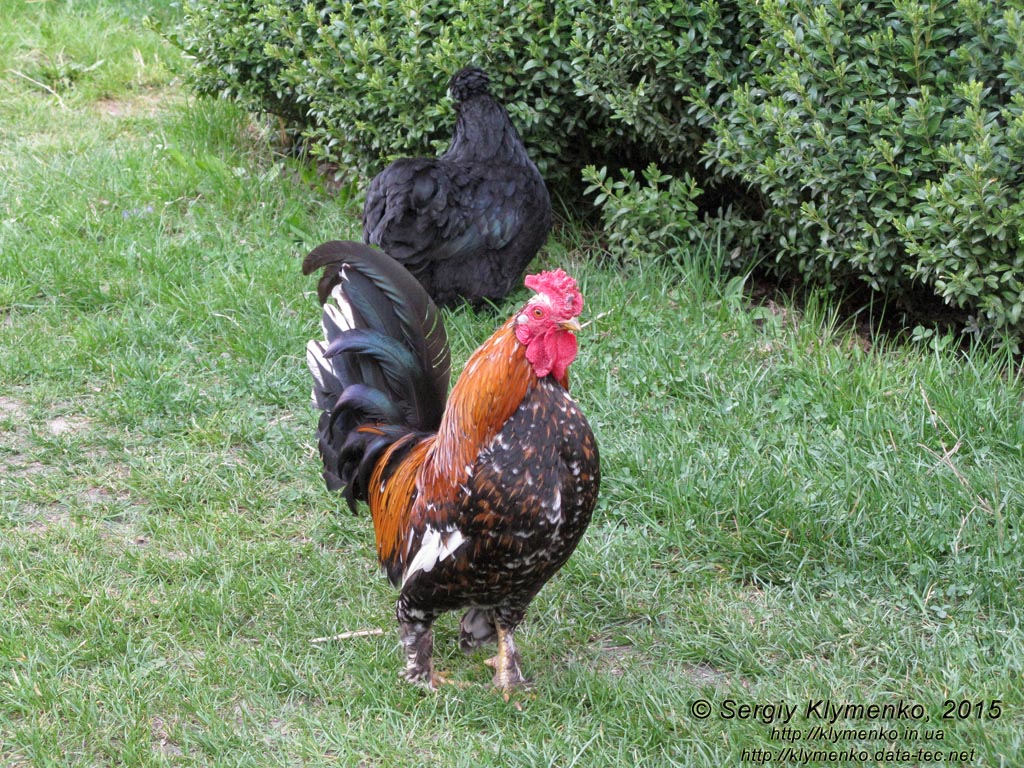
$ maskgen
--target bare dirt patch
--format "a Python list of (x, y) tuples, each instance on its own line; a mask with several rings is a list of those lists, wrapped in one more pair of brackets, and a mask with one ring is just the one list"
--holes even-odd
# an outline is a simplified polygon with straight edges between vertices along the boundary
[(683, 674), (697, 687), (727, 687), (730, 682), (729, 676), (709, 663), (705, 662), (699, 662), (695, 664), (683, 664), (682, 667)]
[(59, 415), (42, 422), (34, 421), (27, 403), (14, 397), (0, 395), (0, 421), (9, 422), (9, 425), (0, 426), (0, 467), (8, 477), (23, 477), (37, 475), (45, 472), (48, 468), (32, 456), (32, 440), (31, 433), (34, 425), (54, 437), (68, 436), (85, 431), (92, 425), (89, 420), (83, 417)]
[(73, 525), (69, 508), (62, 504), (56, 504), (43, 505), (32, 503), (27, 503), (19, 506), (17, 513), (18, 529), (26, 533), (38, 535), (43, 535), (53, 530)]
[(57, 436), (70, 433), (74, 433), (87, 430), (90, 425), (90, 421), (83, 417), (76, 417), (58, 416), (54, 418), (46, 421), (46, 427), (50, 434)]
[(9, 418), (16, 421), (28, 422), (28, 406), (23, 402), (15, 398), (7, 396), (0, 396), (0, 416)]
[(173, 740), (168, 731), (168, 724), (160, 716), (155, 716), (150, 720), (151, 733), (154, 749), (161, 755), (165, 757), (183, 757), (185, 754), (184, 750)]
[[(102, 446), (75, 446), (75, 451), (82, 447), (90, 460), (100, 460), (94, 475), (84, 475), (90, 471), (84, 466), (51, 458), (47, 443), (54, 438), (73, 442), (84, 433), (89, 433), (94, 427), (91, 419), (75, 414), (57, 414), (45, 419), (35, 417), (29, 404), (16, 396), (4, 395), (0, 397), (0, 489), (10, 516), (22, 531), (39, 534), (74, 524), (74, 512), (83, 508), (101, 508), (97, 513), (118, 530), (119, 538), (128, 537), (127, 514), (111, 517), (117, 506), (129, 508), (137, 505), (121, 481), (129, 471), (117, 462), (106, 462), (108, 451)], [(40, 488), (51, 487), (58, 478), (61, 483), (55, 502), (42, 504), (34, 501)]]
[(45, 470), (44, 466), (29, 455), (28, 425), (30, 421), (29, 408), (27, 404), (19, 399), (7, 396), (0, 396), (0, 422), (9, 422), (14, 425), (0, 424), (0, 466), (5, 476), (0, 478), (0, 484), (6, 478), (27, 476), (37, 474)]
[(32, 764), (27, 759), (22, 757), (11, 750), (13, 749), (0, 744), (0, 764), (12, 768), (31, 768)]
[(7, 477), (22, 477), (38, 475), (46, 471), (46, 467), (40, 462), (31, 458), (25, 453), (17, 452), (3, 457), (0, 461), (3, 465)]
[(157, 116), (168, 108), (168, 93), (163, 90), (143, 90), (127, 98), (103, 98), (94, 102), (92, 108), (102, 116), (114, 119), (139, 118), (153, 118)]

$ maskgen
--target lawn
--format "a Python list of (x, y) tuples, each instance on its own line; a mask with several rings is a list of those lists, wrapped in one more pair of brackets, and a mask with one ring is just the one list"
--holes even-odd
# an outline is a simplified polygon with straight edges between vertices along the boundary
[[(1024, 492), (1024, 382), (1007, 354), (940, 343), (915, 347), (857, 336), (825, 300), (753, 302), (743, 277), (719, 274), (713, 247), (667, 265), (655, 254), (603, 255), (590, 234), (565, 223), (539, 260), (579, 277), (591, 319), (573, 373), (573, 389), (601, 444), (604, 480), (596, 516), (577, 553), (535, 601), (519, 640), (532, 690), (505, 700), (491, 689), (484, 654), (462, 655), (451, 618), (438, 625), (437, 661), (456, 683), (434, 694), (401, 682), (392, 590), (376, 569), (369, 516), (348, 514), (321, 483), (303, 345), (319, 328), (313, 280), (300, 275), (300, 257), (323, 239), (359, 236), (358, 207), (338, 201), (309, 168), (276, 154), (274, 133), (227, 103), (194, 98), (182, 80), (187, 65), (130, 3), (0, 0), (0, 500), (0, 766), (558, 766), (798, 764), (1018, 766), (1024, 761), (1024, 656), (1021, 515)], [(457, 367), (526, 294), (524, 290), (493, 313), (445, 312)], [(174, 24), (176, 4), (151, 5), (156, 25)], [(375, 628), (384, 633), (316, 643), (318, 637)]]

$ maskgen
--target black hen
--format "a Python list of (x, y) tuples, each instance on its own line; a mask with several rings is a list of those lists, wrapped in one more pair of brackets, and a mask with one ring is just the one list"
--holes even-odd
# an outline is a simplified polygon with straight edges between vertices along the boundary
[(415, 275), (437, 304), (449, 305), (465, 299), (475, 305), (500, 300), (516, 287), (523, 271), (545, 241), (552, 222), (550, 197), (541, 175), (529, 156), (504, 107), (490, 93), (487, 74), (470, 66), (453, 75), (448, 90), (455, 103), (457, 118), (451, 145), (440, 158), (405, 158), (395, 161), (374, 178), (369, 187), (363, 214), (363, 240), (381, 248)]

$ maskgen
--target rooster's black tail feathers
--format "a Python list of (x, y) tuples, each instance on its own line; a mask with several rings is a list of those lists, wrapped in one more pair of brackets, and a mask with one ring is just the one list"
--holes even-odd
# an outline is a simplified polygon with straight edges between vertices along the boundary
[(410, 432), (436, 432), (444, 411), (450, 374), (450, 358), (446, 333), (438, 310), (418, 281), (402, 266), (380, 250), (352, 241), (329, 241), (309, 252), (303, 263), (304, 275), (322, 269), (317, 293), (323, 308), (324, 341), (312, 340), (307, 344), (307, 362), (314, 380), (313, 401), (322, 412), (318, 430), (318, 441), (328, 488), (342, 489), (349, 506), (355, 510), (356, 500), (365, 500), (369, 477), (382, 452)]

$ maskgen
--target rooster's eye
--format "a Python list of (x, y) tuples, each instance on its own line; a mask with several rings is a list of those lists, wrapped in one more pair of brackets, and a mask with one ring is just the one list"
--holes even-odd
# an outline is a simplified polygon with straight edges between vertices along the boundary
[(533, 318), (540, 319), (544, 317), (544, 310), (539, 307), (535, 307), (532, 312)]

